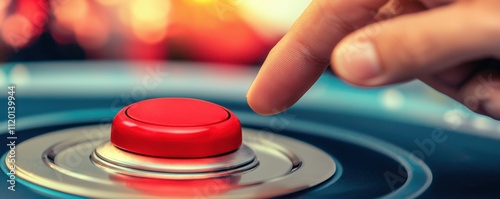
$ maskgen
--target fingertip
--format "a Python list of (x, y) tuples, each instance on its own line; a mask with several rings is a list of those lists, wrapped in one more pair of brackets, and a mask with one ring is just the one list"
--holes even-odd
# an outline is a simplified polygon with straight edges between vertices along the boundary
[(266, 116), (273, 115), (281, 112), (283, 112), (276, 109), (272, 108), (273, 107), (269, 101), (253, 94), (252, 89), (249, 89), (248, 93), (247, 94), (247, 102), (250, 108), (255, 112), (261, 115)]
[[(272, 91), (268, 90), (268, 86), (265, 85), (268, 83), (259, 80), (259, 75), (252, 84), (249, 89), (246, 96), (247, 102), (250, 108), (255, 112), (261, 115), (267, 116), (277, 114), (282, 112), (290, 106), (279, 106), (278, 104), (282, 104), (284, 103), (281, 98), (277, 97), (277, 93)], [(282, 108), (276, 108), (280, 107)]]

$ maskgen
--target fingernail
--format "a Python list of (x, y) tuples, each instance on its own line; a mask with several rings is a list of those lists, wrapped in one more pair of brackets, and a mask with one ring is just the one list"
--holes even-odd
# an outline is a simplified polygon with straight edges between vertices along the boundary
[(354, 41), (352, 42), (348, 41), (340, 45), (338, 50), (335, 56), (335, 64), (342, 70), (350, 77), (355, 79), (359, 81), (365, 81), (376, 77), (382, 73), (379, 59), (376, 50), (374, 46), (371, 42), (364, 40), (366, 41)]

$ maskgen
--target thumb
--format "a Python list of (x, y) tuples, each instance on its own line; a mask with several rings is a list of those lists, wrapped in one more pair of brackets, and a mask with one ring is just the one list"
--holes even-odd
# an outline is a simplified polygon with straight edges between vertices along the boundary
[(500, 26), (498, 22), (500, 6), (500, 1), (492, 0), (476, 0), (474, 1), (462, 1), (442, 7), (418, 13), (403, 16), (365, 27), (347, 36), (336, 47), (332, 55), (332, 67), (338, 75), (347, 81), (362, 86), (378, 86), (412, 79), (424, 75), (434, 74), (465, 62), (493, 56), (500, 57)]

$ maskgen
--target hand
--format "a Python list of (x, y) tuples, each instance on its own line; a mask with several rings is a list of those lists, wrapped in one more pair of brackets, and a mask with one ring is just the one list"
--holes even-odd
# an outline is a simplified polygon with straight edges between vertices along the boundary
[(274, 114), (283, 111), (294, 104), (314, 83), (324, 71), (329, 64), (338, 76), (355, 85), (371, 87), (396, 83), (415, 79), (419, 79), (439, 91), (462, 103), (475, 112), (500, 119), (500, 43), (500, 0), (348, 0), (314, 0), (280, 42), (272, 49), (247, 94), (248, 103), (255, 112), (262, 114)]

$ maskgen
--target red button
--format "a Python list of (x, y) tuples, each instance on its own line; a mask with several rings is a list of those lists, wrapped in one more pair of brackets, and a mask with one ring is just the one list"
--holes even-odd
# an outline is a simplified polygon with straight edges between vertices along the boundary
[(242, 142), (241, 126), (239, 121), (233, 113), (223, 107), (216, 104), (200, 100), (187, 98), (156, 98), (135, 103), (124, 108), (116, 115), (112, 123), (111, 136), (111, 141), (115, 146), (124, 150), (139, 154), (150, 156), (177, 158), (197, 158), (214, 156), (230, 152), (239, 148)]

